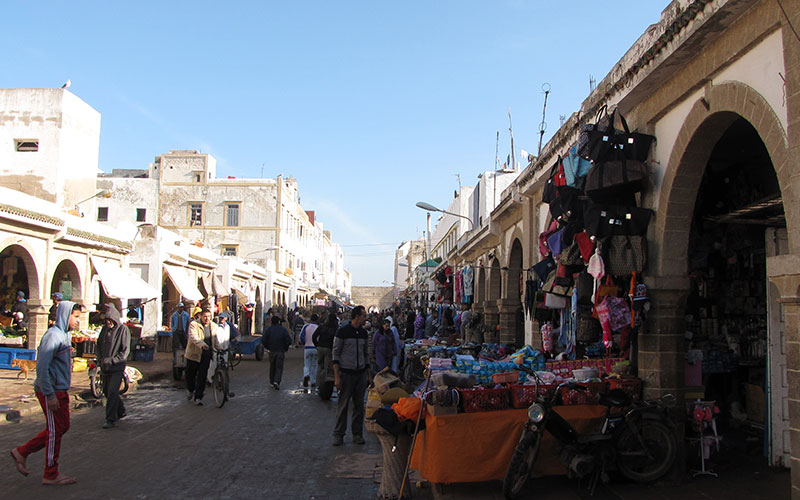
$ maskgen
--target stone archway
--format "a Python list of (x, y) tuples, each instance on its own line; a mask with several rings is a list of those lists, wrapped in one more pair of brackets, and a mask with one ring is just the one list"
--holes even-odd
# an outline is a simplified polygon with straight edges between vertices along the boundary
[(501, 297), (502, 289), (502, 272), (500, 260), (494, 256), (490, 261), (487, 275), (486, 292), (486, 298), (484, 302), (484, 323), (487, 328), (487, 333), (485, 336), (486, 342), (498, 342), (497, 333), (497, 326), (499, 323), (499, 313), (497, 305)]
[(16, 302), (17, 292), (22, 291), (25, 295), (28, 307), (27, 320), (28, 324), (27, 339), (27, 347), (31, 349), (37, 348), (40, 338), (48, 328), (47, 319), (48, 312), (43, 306), (41, 296), (42, 287), (40, 282), (40, 278), (32, 250), (21, 242), (7, 242), (0, 252), (0, 260), (3, 268), (2, 283), (0, 287), (7, 296), (9, 303)]
[(519, 347), (525, 344), (524, 333), (524, 322), (521, 293), (521, 283), (523, 263), (523, 249), (519, 238), (515, 238), (511, 244), (507, 264), (506, 278), (503, 289), (503, 296), (498, 302), (500, 333), (500, 343), (507, 344), (513, 344)]
[(53, 274), (50, 286), (50, 296), (55, 292), (61, 292), (64, 296), (64, 300), (70, 300), (77, 303), (84, 303), (83, 291), (82, 286), (83, 282), (78, 267), (72, 260), (65, 258), (59, 262)]
[[(785, 201), (794, 198), (789, 177), (796, 169), (796, 160), (788, 158), (787, 137), (777, 117), (764, 98), (753, 89), (739, 82), (731, 82), (708, 88), (703, 99), (696, 102), (685, 120), (672, 150), (658, 196), (658, 207), (655, 219), (650, 228), (650, 273), (646, 278), (653, 307), (649, 313), (646, 328), (640, 335), (639, 353), (639, 374), (645, 383), (646, 396), (652, 397), (672, 392), (682, 397), (684, 390), (684, 308), (689, 289), (687, 271), (689, 234), (699, 189), (709, 159), (716, 144), (734, 122), (743, 118), (753, 126), (767, 150), (777, 175), (781, 193)], [(796, 227), (800, 208), (791, 203), (783, 203), (789, 232), (790, 249), (800, 248), (799, 233), (790, 229)]]

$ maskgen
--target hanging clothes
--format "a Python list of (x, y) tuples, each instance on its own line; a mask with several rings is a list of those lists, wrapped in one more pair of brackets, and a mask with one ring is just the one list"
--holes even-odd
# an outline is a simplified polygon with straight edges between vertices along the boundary
[(535, 308), (536, 298), (537, 293), (539, 289), (539, 281), (531, 278), (530, 273), (525, 286), (525, 300), (524, 304), (526, 315), (531, 316)]
[(462, 277), (460, 271), (456, 271), (454, 275), (454, 303), (462, 303), (462, 294), (461, 279)]
[(466, 266), (462, 272), (463, 284), (464, 290), (465, 302), (471, 303), (474, 295), (474, 270), (472, 266)]

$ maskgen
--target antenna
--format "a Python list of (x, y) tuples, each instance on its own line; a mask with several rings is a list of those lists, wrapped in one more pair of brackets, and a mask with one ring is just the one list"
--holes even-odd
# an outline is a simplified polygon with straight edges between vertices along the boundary
[(264, 164), (262, 161), (261, 168), (261, 178), (263, 178)]
[(540, 137), (538, 147), (538, 155), (536, 156), (541, 156), (541, 150), (543, 137), (545, 133), (547, 125), (545, 120), (546, 116), (546, 109), (547, 101), (551, 88), (550, 83), (544, 83), (541, 88), (545, 95), (543, 109), (543, 116), (542, 121), (540, 124)]
[(510, 106), (508, 109), (509, 124), (509, 128), (511, 144), (511, 160), (512, 164), (508, 166), (513, 170), (516, 170), (517, 161), (515, 152), (514, 147), (513, 129), (512, 122), (511, 112), (510, 111)]
[(562, 114), (560, 114), (559, 117), (560, 126), (563, 126), (566, 120), (566, 115)]
[(460, 174), (456, 173), (457, 174), (453, 174), (457, 179), (458, 186), (460, 192), (461, 186)]
[(494, 170), (498, 170), (499, 164), (499, 131), (497, 131), (496, 134), (496, 147), (495, 162), (495, 166)]
[(596, 88), (596, 81), (594, 77), (590, 73), (589, 77), (589, 81), (590, 93)]

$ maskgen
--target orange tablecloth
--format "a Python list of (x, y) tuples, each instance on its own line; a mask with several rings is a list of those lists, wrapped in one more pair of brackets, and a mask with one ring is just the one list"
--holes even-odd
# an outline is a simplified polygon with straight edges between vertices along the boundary
[[(458, 414), (438, 417), (430, 415), (426, 416), (426, 430), (419, 434), (412, 457), (412, 467), (418, 470), (423, 478), (434, 483), (454, 483), (502, 480), (527, 418), (527, 408), (501, 411)], [(556, 410), (580, 432), (599, 430), (606, 408), (600, 405), (559, 406)], [(559, 444), (549, 433), (545, 433), (533, 474), (538, 476), (564, 474), (565, 470), (558, 459)]]

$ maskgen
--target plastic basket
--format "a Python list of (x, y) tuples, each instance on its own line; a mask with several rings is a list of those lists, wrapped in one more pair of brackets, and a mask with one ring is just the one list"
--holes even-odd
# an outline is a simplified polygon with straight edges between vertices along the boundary
[(97, 343), (94, 341), (87, 341), (76, 343), (76, 356), (81, 357), (95, 357), (97, 350)]
[(558, 385), (554, 384), (550, 385), (538, 384), (538, 394), (536, 390), (537, 385), (512, 385), (510, 389), (512, 396), (512, 406), (515, 408), (527, 408), (533, 403), (538, 395), (546, 395), (550, 397)]
[(625, 378), (621, 379), (608, 379), (609, 390), (616, 389), (622, 390), (630, 396), (635, 401), (641, 401), (641, 392), (642, 384), (640, 379), (636, 378)]
[(497, 373), (492, 375), (493, 382), (496, 384), (510, 384), (515, 383), (519, 380), (519, 376), (518, 372), (508, 372), (504, 373)]
[(134, 361), (147, 362), (153, 362), (155, 349), (149, 348), (145, 349), (138, 348), (134, 350)]
[(607, 382), (588, 382), (577, 384), (587, 388), (587, 390), (573, 389), (563, 386), (561, 395), (563, 404), (568, 405), (597, 404), (599, 399), (599, 395), (607, 392), (608, 386)]
[(478, 412), (504, 410), (509, 408), (510, 392), (508, 388), (500, 388), (498, 389), (468, 389), (460, 390), (463, 408), (466, 413), (473, 413)]

